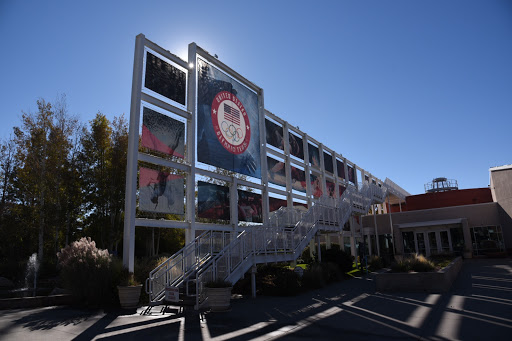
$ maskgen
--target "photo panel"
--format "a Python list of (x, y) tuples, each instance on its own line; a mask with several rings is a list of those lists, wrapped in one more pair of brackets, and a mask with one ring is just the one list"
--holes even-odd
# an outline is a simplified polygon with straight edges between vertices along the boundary
[(145, 57), (144, 82), (144, 87), (159, 95), (164, 97), (164, 100), (167, 99), (175, 102), (184, 107), (186, 106), (187, 84), (187, 73), (185, 69), (151, 51), (145, 50)]
[(167, 155), (184, 158), (185, 148), (185, 123), (181, 122), (163, 114), (144, 106), (143, 109), (142, 135), (141, 142), (141, 146)]
[(334, 198), (335, 196), (335, 183), (331, 181), (327, 180), (326, 181), (326, 189), (329, 197)]
[(271, 157), (267, 157), (267, 161), (268, 181), (276, 185), (286, 187), (286, 178), (285, 165), (284, 161), (279, 161)]
[(184, 180), (183, 176), (163, 171), (140, 167), (139, 170), (139, 208), (141, 211), (171, 214), (184, 214)]
[(348, 179), (350, 183), (355, 184), (355, 171), (353, 167), (349, 165), (347, 165), (348, 173)]
[(266, 136), (266, 140), (267, 144), (279, 149), (284, 150), (284, 141), (283, 136), (284, 134), (283, 127), (267, 119), (265, 119)]
[(291, 167), (291, 171), (292, 187), (295, 191), (296, 190), (303, 192), (306, 192), (306, 182), (305, 171), (299, 168), (292, 166)]
[(308, 143), (309, 162), (313, 167), (320, 168), (320, 158), (319, 151), (318, 147)]
[(287, 207), (287, 200), (285, 199), (281, 199), (269, 196), (269, 212), (272, 212), (277, 210), (282, 207)]
[(302, 138), (290, 132), (289, 133), (289, 153), (293, 156), (301, 160), (302, 162), (304, 159), (304, 149), (303, 142)]
[(217, 220), (230, 220), (230, 212), (229, 187), (209, 183), (201, 181), (198, 181), (198, 217)]
[(203, 163), (250, 176), (256, 178), (261, 178), (260, 138), (259, 127), (259, 100), (257, 94), (213, 65), (197, 57), (197, 70), (198, 74), (197, 87), (197, 160)]
[(344, 163), (341, 161), (337, 159), (336, 158), (337, 170), (338, 177), (343, 178), (341, 179), (345, 180), (345, 174)]
[(339, 197), (341, 198), (343, 193), (346, 189), (346, 187), (342, 185), (337, 186), (339, 187)]
[(333, 174), (333, 162), (332, 155), (326, 152), (323, 152), (324, 161), (324, 165), (325, 171), (330, 173)]
[(323, 195), (322, 186), (322, 179), (320, 175), (314, 174), (312, 173), (310, 176), (311, 182), (311, 186), (312, 194), (315, 198), (319, 198)]
[(262, 198), (261, 194), (259, 194), (242, 190), (238, 190), (238, 221), (252, 222), (263, 223), (262, 206)]
[(302, 209), (300, 210), (307, 211), (308, 209), (308, 204), (303, 202), (301, 202), (293, 201), (293, 207), (297, 209)]

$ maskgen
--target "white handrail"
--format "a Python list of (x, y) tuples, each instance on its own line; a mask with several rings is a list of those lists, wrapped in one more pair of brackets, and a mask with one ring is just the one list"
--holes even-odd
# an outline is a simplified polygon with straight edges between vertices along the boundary
[[(172, 257), (150, 273), (150, 277), (147, 281), (146, 290), (150, 295), (151, 302), (161, 299), (166, 285), (180, 285), (190, 278), (195, 277), (196, 293), (196, 309), (207, 300), (204, 289), (204, 284), (208, 281), (218, 279), (228, 280), (234, 283), (252, 266), (260, 262), (288, 261), (296, 260), (319, 229), (331, 231), (342, 231), (344, 225), (354, 211), (363, 214), (367, 213), (372, 202), (383, 202), (387, 188), (365, 183), (358, 190), (348, 187), (340, 198), (335, 199), (323, 196), (307, 211), (291, 208), (282, 207), (271, 214), (266, 226), (249, 228), (243, 231), (232, 239), (229, 243), (224, 243), (225, 235), (221, 235), (222, 248), (214, 251), (213, 244), (215, 239), (213, 234), (221, 232), (206, 231)], [(165, 278), (164, 286), (159, 288), (158, 292), (154, 291), (156, 273)], [(186, 257), (191, 257), (193, 261), (186, 263)], [(205, 256), (201, 257), (199, 253), (202, 249)], [(173, 269), (177, 274), (172, 273)]]

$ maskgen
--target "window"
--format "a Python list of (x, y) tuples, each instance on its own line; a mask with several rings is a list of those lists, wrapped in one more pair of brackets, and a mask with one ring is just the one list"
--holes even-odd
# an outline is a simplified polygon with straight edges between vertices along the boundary
[(495, 252), (504, 251), (504, 246), (502, 233), (501, 226), (483, 226), (479, 227), (473, 227), (470, 229), (471, 233), (471, 237), (473, 246), (473, 251), (475, 255), (484, 255)]

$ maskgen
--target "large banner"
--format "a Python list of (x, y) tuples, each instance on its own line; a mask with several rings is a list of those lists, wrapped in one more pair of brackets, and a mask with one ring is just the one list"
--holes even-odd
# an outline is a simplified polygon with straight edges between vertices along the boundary
[(328, 180), (326, 180), (326, 187), (328, 194), (329, 197), (334, 198), (335, 196), (335, 183), (332, 182)]
[(156, 93), (180, 104), (184, 106), (186, 105), (186, 86), (187, 74), (179, 67), (163, 60), (148, 51), (146, 54), (146, 58), (144, 86), (148, 89)]
[(308, 144), (309, 161), (311, 165), (315, 167), (320, 168), (320, 160), (319, 151), (318, 147), (311, 145), (313, 144)]
[(259, 126), (259, 103), (257, 94), (249, 89), (208, 62), (198, 58), (197, 63), (198, 80), (197, 91), (197, 161), (229, 170), (261, 179), (260, 139)]
[(263, 223), (262, 206), (262, 198), (261, 194), (259, 194), (241, 190), (238, 190), (238, 221), (254, 222)]
[(345, 176), (344, 163), (336, 159), (337, 169), (338, 177), (345, 179)]
[(343, 193), (346, 189), (346, 187), (342, 185), (339, 185), (339, 196), (340, 198), (343, 194)]
[(161, 171), (141, 167), (139, 174), (139, 209), (143, 211), (172, 214), (184, 214), (184, 179), (182, 176)]
[(347, 166), (348, 172), (348, 178), (349, 182), (354, 183), (355, 183), (355, 172), (353, 167), (349, 166)]
[(305, 174), (304, 170), (302, 170), (293, 166), (291, 166), (291, 168), (292, 188), (299, 191), (306, 192), (306, 183)]
[(268, 181), (274, 184), (286, 187), (286, 178), (285, 165), (283, 161), (279, 161), (269, 157), (267, 157), (268, 177)]
[(291, 133), (289, 133), (289, 150), (290, 154), (302, 160), (304, 160), (304, 153), (303, 142), (302, 138), (295, 135)]
[(142, 146), (156, 151), (181, 158), (184, 158), (185, 143), (184, 145), (185, 128), (185, 124), (170, 117), (166, 116), (144, 106), (143, 111), (142, 140), (141, 138)]
[(269, 196), (269, 212), (272, 212), (277, 210), (282, 207), (287, 207), (287, 200), (283, 199), (280, 199), (272, 197)]
[(323, 179), (318, 175), (311, 174), (310, 176), (311, 182), (312, 193), (315, 198), (320, 198), (323, 194), (321, 181)]
[(229, 188), (224, 186), (217, 185), (199, 181), (198, 184), (198, 217), (205, 218), (223, 220), (230, 220)]
[(271, 145), (282, 150), (284, 150), (284, 146), (283, 133), (284, 135), (283, 127), (278, 125), (275, 123), (267, 119), (265, 119), (266, 138), (266, 142)]
[(324, 167), (326, 172), (333, 173), (333, 160), (331, 155), (325, 152), (323, 153), (324, 161)]

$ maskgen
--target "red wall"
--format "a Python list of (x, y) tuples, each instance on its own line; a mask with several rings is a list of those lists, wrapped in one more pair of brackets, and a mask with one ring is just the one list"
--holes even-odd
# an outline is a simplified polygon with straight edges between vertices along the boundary
[[(476, 204), (492, 202), (492, 196), (489, 188), (477, 188), (473, 189), (467, 189), (433, 193), (428, 193), (406, 197), (407, 211), (410, 211), (426, 209)], [(393, 212), (395, 212), (395, 207), (392, 205)], [(402, 211), (405, 211), (403, 204), (402, 206)]]

